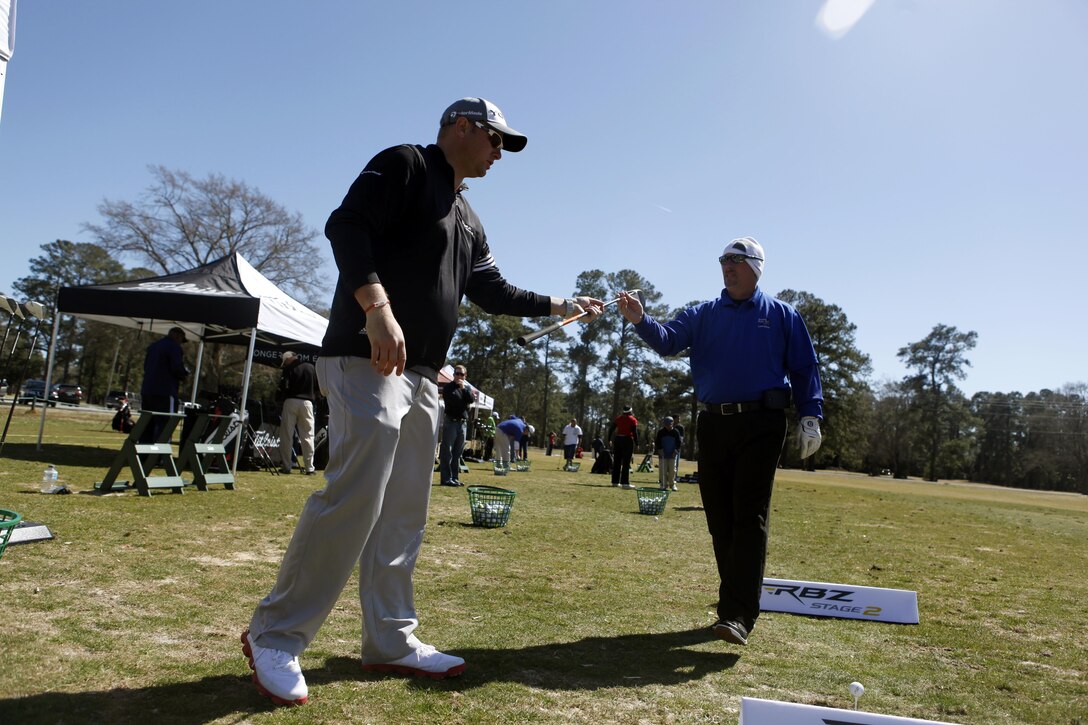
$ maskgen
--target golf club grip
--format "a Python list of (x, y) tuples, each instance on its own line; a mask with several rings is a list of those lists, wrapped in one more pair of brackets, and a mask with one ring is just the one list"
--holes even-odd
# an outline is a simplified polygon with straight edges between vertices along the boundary
[(523, 336), (518, 337), (516, 341), (520, 346), (525, 346), (529, 343), (532, 342), (541, 337), (551, 333), (561, 328), (565, 323), (563, 320), (540, 330), (535, 331)]

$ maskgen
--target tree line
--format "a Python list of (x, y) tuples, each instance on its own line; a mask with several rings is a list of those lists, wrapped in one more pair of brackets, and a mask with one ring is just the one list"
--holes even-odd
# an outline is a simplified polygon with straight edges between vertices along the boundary
[[(825, 398), (824, 443), (816, 455), (802, 462), (791, 441), (783, 453), (782, 466), (831, 468), (904, 478), (961, 479), (1009, 486), (1088, 493), (1088, 384), (1069, 384), (1056, 391), (978, 393), (968, 399), (956, 385), (965, 378), (978, 334), (938, 323), (924, 339), (904, 344), (896, 353), (909, 372), (901, 380), (873, 383), (870, 357), (857, 348), (854, 325), (840, 307), (806, 292), (786, 289), (775, 295), (798, 308), (808, 327), (819, 359)], [(181, 271), (239, 251), (264, 275), (321, 313), (327, 296), (312, 260), (321, 256), (315, 232), (274, 201), (244, 184), (214, 175), (201, 179), (153, 166), (153, 183), (137, 201), (105, 201), (98, 207), (103, 222), (83, 227), (95, 242), (54, 241), (43, 245), (30, 264), (31, 273), (14, 284), (17, 293), (51, 307), (60, 286), (99, 284)], [(501, 413), (518, 413), (537, 428), (537, 443), (575, 417), (589, 436), (604, 435), (621, 408), (631, 404), (643, 427), (640, 450), (650, 447), (661, 418), (670, 414), (684, 424), (686, 458), (697, 454), (696, 420), (698, 411), (686, 354), (663, 359), (646, 347), (623, 316), (610, 311), (591, 324), (569, 326), (522, 348), (515, 339), (550, 323), (548, 319), (531, 320), (491, 315), (466, 302), (448, 360), (467, 366), (471, 383), (493, 397)], [(101, 400), (109, 388), (139, 389), (144, 349), (152, 340), (132, 330), (68, 317), (58, 327), (55, 380), (80, 384), (92, 400)], [(611, 272), (591, 270), (578, 274), (571, 292), (611, 300), (622, 290), (641, 289), (647, 313), (664, 322), (700, 299), (674, 309), (665, 305), (651, 280), (631, 269)], [(0, 376), (14, 382), (24, 364), (31, 364), (27, 377), (44, 376), (44, 355), (27, 350), (32, 321), (8, 320), (0, 356)], [(244, 349), (212, 345), (205, 357), (206, 378), (201, 387), (233, 395), (240, 384)], [(275, 372), (257, 374), (252, 395), (272, 398)], [(39, 349), (47, 349), (53, 321), (43, 321)]]
[[(978, 334), (938, 323), (924, 339), (906, 344), (896, 354), (910, 372), (902, 380), (872, 385), (870, 358), (856, 347), (856, 327), (841, 308), (802, 291), (784, 290), (775, 295), (796, 307), (807, 323), (819, 361), (825, 396), (824, 443), (816, 455), (803, 461), (791, 439), (783, 453), (782, 465), (790, 467), (832, 468), (900, 478), (961, 479), (1009, 486), (1088, 493), (1088, 386), (1082, 383), (1034, 393), (979, 393), (968, 399), (955, 384), (964, 378)], [(466, 303), (449, 358), (469, 367), (471, 381), (497, 400), (504, 412), (517, 413), (536, 425), (539, 435), (560, 430), (571, 416), (578, 420), (588, 436), (605, 435), (611, 421), (625, 405), (631, 405), (644, 427), (639, 450), (649, 450), (661, 418), (669, 414), (685, 425), (685, 457), (697, 455), (696, 421), (698, 409), (686, 354), (661, 359), (644, 344), (621, 314), (608, 314), (568, 335), (566, 328), (527, 347), (518, 347), (516, 338), (547, 324), (490, 315)], [(647, 313), (663, 322), (680, 312), (666, 307), (651, 282), (633, 269), (609, 273), (593, 270), (579, 274), (574, 292), (610, 300), (621, 290), (642, 289)]]

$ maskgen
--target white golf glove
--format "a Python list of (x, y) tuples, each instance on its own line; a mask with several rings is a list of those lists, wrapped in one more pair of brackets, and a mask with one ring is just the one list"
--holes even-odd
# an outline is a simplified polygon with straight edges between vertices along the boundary
[(820, 447), (822, 440), (822, 436), (820, 428), (819, 421), (816, 417), (808, 416), (802, 418), (798, 427), (798, 442), (802, 459), (807, 458), (815, 453)]

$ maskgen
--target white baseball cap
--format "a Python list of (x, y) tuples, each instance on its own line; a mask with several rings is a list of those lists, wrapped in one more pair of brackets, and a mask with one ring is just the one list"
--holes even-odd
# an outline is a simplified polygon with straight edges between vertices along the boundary
[(744, 255), (747, 263), (752, 269), (758, 282), (762, 274), (765, 257), (764, 250), (758, 241), (751, 237), (742, 237), (730, 241), (725, 247), (721, 256), (732, 254)]

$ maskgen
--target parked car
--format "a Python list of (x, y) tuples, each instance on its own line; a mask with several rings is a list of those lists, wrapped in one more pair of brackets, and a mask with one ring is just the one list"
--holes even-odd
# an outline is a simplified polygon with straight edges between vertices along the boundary
[[(24, 382), (22, 392), (19, 397), (21, 403), (29, 404), (34, 400), (45, 400), (45, 381), (32, 379)], [(48, 405), (52, 407), (56, 407), (56, 393), (49, 395)]]
[(110, 390), (105, 398), (105, 406), (109, 409), (118, 409), (122, 406), (120, 400), (125, 399), (133, 408), (134, 396), (132, 392), (121, 390)]
[(79, 405), (83, 398), (83, 393), (80, 385), (59, 383), (53, 386), (53, 391), (52, 398), (61, 402), (70, 404)]

